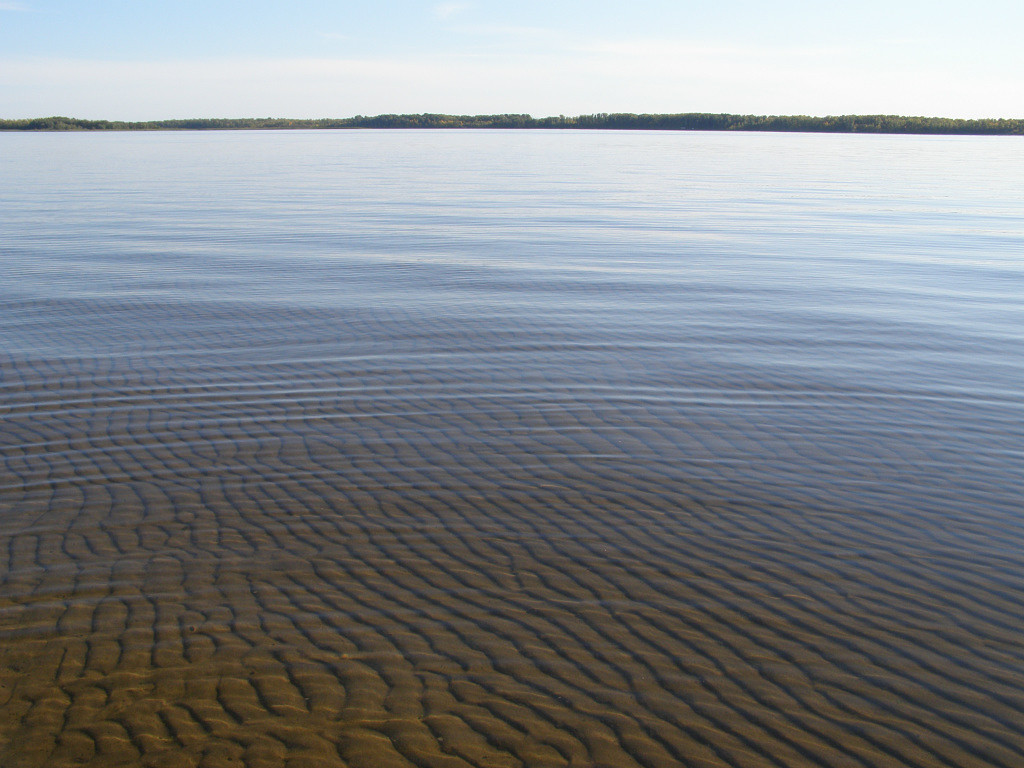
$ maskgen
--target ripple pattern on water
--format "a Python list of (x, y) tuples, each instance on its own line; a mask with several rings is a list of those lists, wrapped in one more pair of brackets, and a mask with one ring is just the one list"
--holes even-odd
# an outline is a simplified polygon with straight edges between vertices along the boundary
[[(1024, 763), (1024, 524), (1024, 405), (1019, 335), (1021, 271), (1004, 256), (1015, 230), (1009, 201), (961, 218), (960, 236), (988, 249), (986, 259), (945, 259), (923, 270), (912, 245), (930, 242), (910, 225), (874, 241), (859, 221), (882, 198), (853, 184), (851, 223), (793, 137), (752, 137), (753, 182), (725, 174), (721, 199), (647, 198), (630, 174), (666, 185), (666, 137), (594, 137), (562, 143), (561, 176), (537, 170), (560, 138), (466, 138), (482, 159), (502, 148), (525, 180), (499, 194), (494, 167), (460, 166), (451, 194), (407, 211), (453, 151), (449, 138), (417, 135), (396, 149), (399, 171), (381, 172), (363, 146), (344, 167), (395, 182), (322, 208), (348, 211), (356, 237), (348, 246), (303, 189), (325, 189), (323, 136), (208, 138), (229, 160), (210, 160), (208, 194), (230, 210), (212, 212), (170, 183), (165, 206), (145, 199), (152, 166), (180, 165), (197, 151), (176, 136), (128, 138), (129, 170), (81, 172), (82, 187), (136, 180), (121, 222), (101, 238), (80, 223), (50, 234), (38, 196), (59, 194), (38, 180), (17, 199), (24, 213), (4, 262), (0, 405), (0, 766), (43, 766), (442, 766), (777, 766), (1018, 766)], [(800, 200), (814, 188), (838, 230), (813, 234), (818, 208), (796, 207), (789, 222), (816, 245), (845, 244), (847, 256), (815, 258), (776, 221), (753, 253), (745, 248), (765, 210), (788, 209), (758, 184)], [(890, 136), (885, 167), (902, 167), (917, 197), (891, 199), (942, 214), (945, 204), (928, 199), (930, 165)], [(241, 219), (228, 202), (246, 199), (237, 155), (249, 153), (282, 191)], [(688, 227), (701, 230), (702, 256), (674, 258), (666, 243)], [(788, 176), (762, 155), (767, 147), (808, 161)], [(834, 137), (855, 167), (874, 157), (851, 137)], [(492, 220), (511, 199), (524, 222), (521, 234)], [(272, 237), (283, 209), (298, 217), (292, 239)], [(295, 177), (275, 162), (276, 150), (311, 163)], [(735, 237), (709, 237), (707, 223), (733, 217)], [(188, 211), (183, 234), (158, 213)], [(273, 226), (245, 230), (262, 209)], [(379, 148), (394, 135), (353, 138)], [(883, 259), (882, 240), (908, 256)], [(134, 259), (135, 272), (117, 273), (117, 259)], [(582, 172), (595, 151), (604, 171)], [(449, 238), (437, 224), (456, 210)], [(136, 260), (149, 246), (152, 270)]]

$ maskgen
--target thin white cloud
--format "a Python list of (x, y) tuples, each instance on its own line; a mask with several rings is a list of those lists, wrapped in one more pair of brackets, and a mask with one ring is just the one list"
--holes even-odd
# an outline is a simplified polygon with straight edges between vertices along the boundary
[(569, 44), (572, 49), (584, 53), (602, 54), (649, 59), (680, 59), (697, 57), (736, 57), (745, 59), (769, 57), (804, 58), (825, 58), (851, 54), (856, 50), (848, 46), (759, 46), (726, 44), (652, 38), (645, 39), (586, 41)]
[(470, 9), (472, 4), (461, 2), (446, 2), (434, 6), (433, 12), (436, 17), (442, 19), (446, 19)]
[(0, 11), (29, 11), (30, 9), (27, 5), (17, 2), (0, 2)]
[(475, 37), (499, 37), (519, 40), (546, 41), (552, 43), (558, 43), (560, 48), (568, 43), (568, 39), (562, 33), (548, 28), (527, 26), (484, 24), (463, 24), (454, 27), (453, 31)]

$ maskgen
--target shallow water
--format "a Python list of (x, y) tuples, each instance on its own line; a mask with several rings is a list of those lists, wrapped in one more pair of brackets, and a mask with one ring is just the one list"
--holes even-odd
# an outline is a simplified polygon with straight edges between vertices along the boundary
[(505, 131), (0, 134), (0, 459), (0, 766), (50, 766), (1018, 766), (1024, 762), (1024, 391), (1024, 207), (1018, 138)]

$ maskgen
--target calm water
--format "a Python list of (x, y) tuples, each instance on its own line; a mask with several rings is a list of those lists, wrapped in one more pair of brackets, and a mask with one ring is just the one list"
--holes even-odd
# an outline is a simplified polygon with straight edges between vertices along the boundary
[(706, 133), (329, 131), (0, 135), (0, 765), (403, 766), (1017, 766), (1024, 763), (1024, 343), (1024, 145), (1016, 138), (777, 135)]

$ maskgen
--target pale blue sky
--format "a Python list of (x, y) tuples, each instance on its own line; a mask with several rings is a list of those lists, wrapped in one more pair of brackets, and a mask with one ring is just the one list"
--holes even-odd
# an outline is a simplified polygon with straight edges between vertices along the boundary
[(653, 0), (521, 0), (517, 2), (384, 0), (378, 2), (178, 0), (0, 0), (0, 118), (62, 114), (91, 118), (132, 119), (262, 116), (333, 117), (394, 112), (577, 114), (595, 112), (717, 112), (787, 114), (889, 113), (962, 117), (1024, 117), (1024, 0), (869, 0), (843, 3), (800, 0), (712, 2)]

